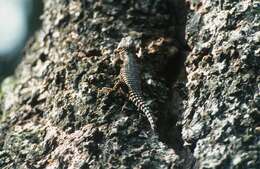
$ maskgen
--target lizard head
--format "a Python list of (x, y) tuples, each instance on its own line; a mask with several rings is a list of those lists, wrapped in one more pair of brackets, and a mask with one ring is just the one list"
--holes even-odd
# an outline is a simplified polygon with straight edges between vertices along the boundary
[(134, 40), (131, 36), (127, 36), (127, 37), (122, 38), (118, 45), (117, 49), (122, 48), (128, 49), (133, 48), (135, 48), (136, 44), (135, 46)]
[(128, 51), (129, 52), (135, 54), (136, 54), (136, 53), (141, 51), (141, 46), (140, 48), (141, 44), (140, 46), (141, 42), (140, 39), (137, 39), (130, 36), (129, 36), (122, 38), (118, 45), (116, 50), (115, 50), (119, 55), (121, 60), (127, 60), (127, 58), (124, 58), (128, 55), (123, 54)]

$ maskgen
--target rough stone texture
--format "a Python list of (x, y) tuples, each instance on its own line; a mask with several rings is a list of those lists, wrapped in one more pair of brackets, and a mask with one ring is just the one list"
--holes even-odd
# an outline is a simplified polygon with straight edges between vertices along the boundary
[[(181, 0), (148, 0), (142, 1), (124, 0), (120, 1), (112, 0), (103, 1), (81, 0), (45, 0), (42, 28), (28, 44), (23, 59), (14, 76), (6, 80), (2, 86), (0, 97), (1, 101), (0, 148), (0, 168), (6, 169), (14, 168), (149, 168), (218, 169), (224, 168), (245, 169), (258, 169), (260, 165), (260, 98), (259, 94), (260, 90), (259, 21), (259, 1), (236, 1), (191, 0), (191, 10), (186, 19), (184, 4)], [(118, 79), (121, 61), (113, 52), (123, 36), (134, 36), (140, 39), (143, 53), (138, 60), (142, 66), (142, 86), (144, 96), (159, 119), (158, 123), (161, 142), (152, 137), (148, 121), (120, 91), (109, 94), (101, 92), (103, 87), (112, 87)], [(187, 52), (184, 34), (190, 49), (185, 64), (186, 74), (180, 68)]]
[(239, 2), (226, 0), (222, 1), (204, 0), (199, 4), (193, 1), (194, 12), (189, 14), (187, 26), (187, 42), (192, 49), (186, 61), (188, 99), (182, 121), (183, 127), (182, 134), (186, 144), (189, 145), (196, 160), (196, 168), (239, 168), (255, 169), (260, 168), (260, 135), (259, 131), (260, 121), (260, 47), (259, 43), (260, 27), (260, 5), (259, 1), (243, 1)]
[(76, 0), (44, 0), (44, 13), (41, 18), (43, 22), (42, 28), (28, 44), (23, 59), (11, 81), (5, 81), (3, 85), (3, 96), (1, 103), (2, 120), (0, 126), (0, 168), (6, 169), (13, 168), (133, 168), (177, 168), (183, 162), (172, 148), (152, 137), (149, 123), (124, 94), (120, 94), (120, 91), (109, 94), (101, 92), (103, 87), (112, 87), (118, 79), (121, 61), (115, 55), (114, 51), (123, 36), (134, 36), (140, 39), (144, 54), (138, 60), (143, 65), (142, 70), (143, 93), (146, 100), (157, 113), (162, 108), (167, 99), (169, 88), (166, 78), (160, 75), (168, 61), (172, 59), (177, 51), (177, 42), (174, 38), (176, 33), (174, 12), (173, 14), (174, 4), (170, 2), (161, 0), (134, 1), (126, 0), (118, 1), (114, 0), (100, 1), (87, 0), (83, 1)]

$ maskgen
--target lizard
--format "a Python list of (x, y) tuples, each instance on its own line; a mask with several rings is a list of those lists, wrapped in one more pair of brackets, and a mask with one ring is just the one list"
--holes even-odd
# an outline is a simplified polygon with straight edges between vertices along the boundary
[(120, 43), (119, 43), (117, 48), (115, 51), (116, 55), (118, 55), (123, 62), (123, 63), (120, 70), (120, 79), (114, 87), (115, 91), (122, 83), (124, 84), (128, 87), (129, 95), (129, 100), (132, 101), (135, 106), (144, 113), (148, 120), (150, 124), (151, 128), (154, 133), (156, 133), (156, 128), (155, 119), (149, 106), (145, 104), (142, 93), (141, 86), (140, 67), (136, 60), (135, 48), (134, 39), (133, 39), (129, 36), (126, 37), (121, 39)]

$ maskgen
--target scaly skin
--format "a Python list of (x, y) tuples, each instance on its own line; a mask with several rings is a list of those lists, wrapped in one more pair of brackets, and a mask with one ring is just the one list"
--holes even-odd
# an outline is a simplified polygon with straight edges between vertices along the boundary
[(131, 37), (126, 37), (121, 40), (116, 51), (120, 57), (123, 61), (123, 64), (120, 71), (120, 77), (123, 82), (128, 86), (129, 92), (129, 99), (133, 102), (135, 106), (143, 112), (146, 116), (150, 124), (153, 131), (155, 132), (156, 128), (155, 121), (151, 111), (150, 107), (145, 104), (142, 94), (141, 85), (140, 68), (138, 64), (135, 59), (135, 52), (133, 46), (132, 39), (129, 38)]

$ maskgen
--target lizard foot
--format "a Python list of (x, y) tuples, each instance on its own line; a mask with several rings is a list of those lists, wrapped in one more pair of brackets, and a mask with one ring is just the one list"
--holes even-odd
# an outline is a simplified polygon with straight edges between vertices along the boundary
[[(97, 93), (109, 94), (115, 91), (118, 91), (118, 89), (120, 89), (122, 85), (123, 85), (123, 82), (121, 81), (117, 81), (119, 82), (116, 82), (114, 86), (113, 87), (113, 88), (107, 87), (103, 87), (97, 91), (99, 92)], [(121, 93), (123, 91), (119, 90)]]
[(102, 88), (98, 90), (98, 93), (107, 94), (109, 94), (113, 92), (114, 91), (113, 88), (106, 87), (102, 87)]

